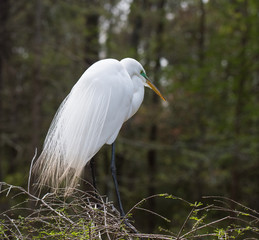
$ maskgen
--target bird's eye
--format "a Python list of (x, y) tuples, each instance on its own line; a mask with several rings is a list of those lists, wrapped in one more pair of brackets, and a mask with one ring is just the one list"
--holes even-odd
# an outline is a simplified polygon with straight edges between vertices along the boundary
[(144, 77), (146, 77), (146, 75), (143, 70), (140, 72), (140, 76), (141, 75)]

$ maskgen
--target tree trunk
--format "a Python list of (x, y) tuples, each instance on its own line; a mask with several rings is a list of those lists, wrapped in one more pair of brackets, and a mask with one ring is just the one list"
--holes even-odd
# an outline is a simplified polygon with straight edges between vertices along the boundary
[[(4, 131), (4, 127), (3, 120), (4, 122), (3, 115), (4, 117), (3, 109), (3, 105), (2, 98), (3, 100), (4, 79), (4, 63), (8, 57), (10, 49), (9, 47), (10, 41), (10, 35), (8, 31), (8, 22), (10, 6), (9, 0), (1, 0), (0, 3), (0, 27), (1, 25), (0, 32), (0, 140), (2, 140), (2, 135)], [(2, 164), (3, 158), (4, 160), (3, 151), (3, 144), (1, 141), (0, 146), (0, 183), (3, 179)]]
[(87, 68), (97, 61), (98, 61), (99, 57), (99, 15), (95, 8), (97, 8), (96, 3), (92, 3), (86, 15), (85, 20), (86, 31), (85, 42), (85, 58), (86, 68)]
[(33, 95), (32, 108), (32, 148), (36, 148), (39, 144), (40, 136), (40, 132), (41, 110), (42, 95), (41, 91), (42, 87), (41, 74), (41, 62), (42, 36), (41, 31), (42, 31), (41, 27), (42, 15), (42, 2), (41, 0), (37, 0), (36, 2), (35, 11), (35, 26), (34, 47), (34, 51), (35, 59), (33, 67), (33, 70), (32, 75), (33, 73), (32, 90)]
[(202, 67), (204, 63), (204, 51), (205, 33), (205, 11), (204, 4), (203, 0), (200, 0), (200, 14), (199, 31), (199, 36), (198, 40), (199, 54), (198, 52), (199, 58), (199, 66)]
[[(240, 70), (238, 76), (236, 77), (238, 82), (236, 92), (237, 97), (235, 111), (234, 127), (234, 131), (235, 139), (239, 139), (242, 131), (242, 121), (244, 116), (243, 112), (245, 105), (245, 100), (247, 100), (249, 96), (246, 93), (245, 85), (246, 83), (249, 68), (247, 60), (247, 45), (249, 36), (249, 32), (248, 11), (248, 1), (246, 0), (240, 4), (238, 11), (241, 13), (245, 22), (245, 28), (241, 37), (240, 42), (240, 46), (241, 51), (240, 52), (239, 59), (241, 59), (239, 68)], [(236, 142), (235, 151), (232, 162), (231, 177), (232, 175), (231, 188), (231, 199), (238, 201), (241, 195), (240, 190), (240, 166), (239, 162), (241, 153), (240, 152), (239, 142)]]
[(138, 59), (138, 48), (140, 43), (142, 27), (143, 23), (143, 12), (145, 8), (145, 6), (143, 6), (144, 2), (142, 1), (135, 0), (131, 5), (131, 13), (130, 17), (131, 25), (134, 26), (130, 38), (130, 46), (133, 50), (133, 56), (131, 57)]
[[(161, 54), (163, 44), (162, 43), (162, 37), (164, 33), (164, 25), (165, 11), (164, 7), (165, 7), (165, 0), (160, 0), (156, 5), (159, 16), (156, 31), (155, 43), (156, 43), (154, 51), (154, 56), (156, 56), (155, 61), (154, 76), (158, 81), (161, 68), (160, 63)], [(147, 154), (148, 168), (149, 177), (148, 194), (150, 196), (156, 194), (156, 178), (158, 166), (157, 161), (157, 153), (155, 149), (150, 149)], [(155, 121), (151, 126), (149, 130), (149, 142), (156, 142), (158, 137), (158, 127)], [(155, 229), (155, 223), (154, 218), (148, 218), (148, 231), (151, 232)], [(156, 212), (156, 202), (154, 197), (149, 200), (149, 206), (150, 210)], [(159, 98), (154, 94), (152, 97), (152, 105), (156, 110), (159, 103)], [(158, 82), (156, 85), (159, 87)]]
[[(206, 14), (203, 0), (200, 0), (199, 8), (200, 12), (199, 24), (198, 33), (198, 61), (197, 66), (200, 77), (200, 85), (199, 100), (200, 100), (199, 104), (200, 108), (198, 112), (197, 110), (196, 116), (199, 127), (199, 132), (200, 136), (199, 139), (201, 142), (205, 138), (206, 132), (206, 125), (204, 121), (204, 119), (206, 115), (207, 110), (206, 109), (206, 101), (203, 100), (205, 100), (207, 95), (206, 93), (208, 88), (207, 87), (207, 80), (203, 70), (205, 55), (205, 28)], [(195, 198), (198, 202), (202, 196), (203, 188), (203, 183), (201, 175), (203, 171), (204, 167), (204, 163), (203, 160), (199, 159), (192, 159), (195, 161), (199, 161), (198, 167), (195, 170), (195, 185), (196, 191)]]

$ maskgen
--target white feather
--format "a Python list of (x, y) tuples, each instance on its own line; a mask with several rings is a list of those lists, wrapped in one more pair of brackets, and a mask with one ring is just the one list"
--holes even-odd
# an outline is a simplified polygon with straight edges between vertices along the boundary
[[(83, 74), (59, 108), (52, 122), (44, 143), (44, 147), (42, 152), (34, 167), (34, 171), (39, 172), (39, 177), (38, 181), (40, 185), (49, 184), (56, 188), (64, 181), (67, 187), (74, 187), (84, 167), (87, 163), (99, 150), (105, 143), (110, 144), (114, 142), (123, 123), (135, 113), (139, 107), (143, 99), (144, 93), (144, 87), (143, 83), (133, 72), (127, 61), (121, 62), (111, 59), (107, 59), (98, 62), (93, 65)], [(136, 71), (138, 73), (144, 68), (137, 62), (140, 65)]]
[(46, 184), (48, 184), (56, 189), (64, 182), (67, 194), (71, 193), (71, 189), (75, 186), (84, 167), (105, 143), (112, 144), (115, 140), (123, 123), (136, 113), (142, 103), (144, 95), (144, 86), (148, 86), (154, 90), (163, 100), (165, 100), (156, 87), (149, 81), (141, 64), (132, 58), (127, 58), (120, 61), (109, 59), (99, 61), (87, 69), (72, 89), (70, 93), (62, 103), (57, 112), (52, 122), (44, 143), (43, 150), (36, 163), (33, 168), (34, 173), (38, 173), (38, 180), (39, 188)]

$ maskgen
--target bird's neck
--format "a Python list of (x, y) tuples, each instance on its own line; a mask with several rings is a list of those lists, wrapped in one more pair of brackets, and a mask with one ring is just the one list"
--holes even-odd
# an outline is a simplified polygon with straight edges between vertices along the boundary
[(129, 113), (128, 119), (134, 115), (136, 113), (140, 106), (143, 100), (144, 96), (144, 85), (139, 80), (137, 76), (133, 75), (133, 77), (131, 77), (133, 84), (133, 95), (132, 100), (131, 109)]

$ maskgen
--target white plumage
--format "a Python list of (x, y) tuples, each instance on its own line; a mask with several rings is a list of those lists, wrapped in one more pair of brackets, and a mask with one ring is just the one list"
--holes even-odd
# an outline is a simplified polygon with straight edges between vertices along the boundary
[(72, 89), (59, 108), (52, 122), (44, 143), (43, 150), (34, 167), (34, 172), (38, 173), (38, 182), (40, 186), (48, 184), (56, 189), (63, 181), (70, 189), (74, 187), (84, 167), (99, 150), (105, 144), (112, 144), (115, 140), (123, 123), (136, 113), (142, 103), (144, 95), (144, 86), (151, 87), (160, 97), (164, 99), (157, 89), (150, 83), (141, 64), (132, 58), (127, 58), (120, 61), (113, 59), (100, 60), (87, 69)]

